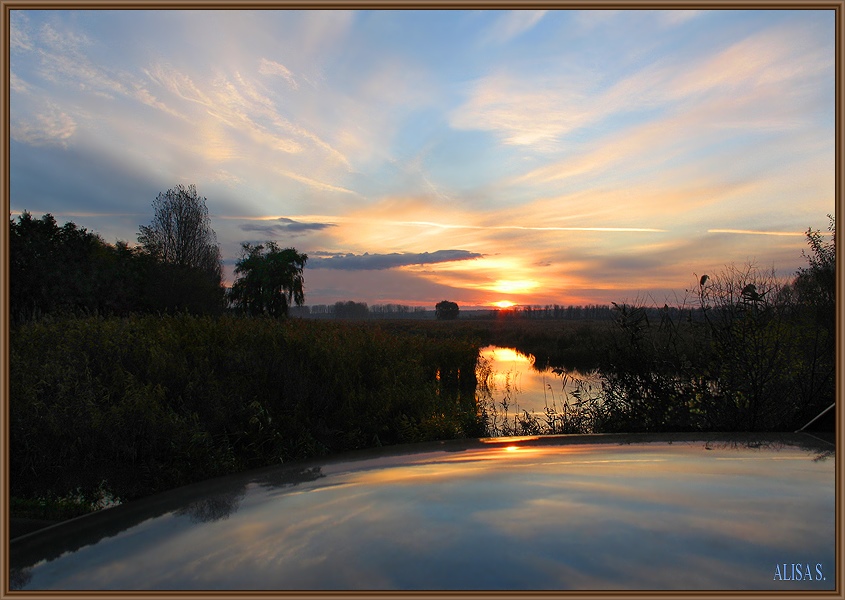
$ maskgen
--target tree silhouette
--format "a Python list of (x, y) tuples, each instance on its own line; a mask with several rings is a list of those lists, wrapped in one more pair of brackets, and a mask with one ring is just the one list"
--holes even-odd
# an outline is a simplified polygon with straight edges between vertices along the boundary
[(247, 243), (242, 244), (243, 253), (235, 268), (235, 273), (238, 277), (231, 289), (230, 300), (234, 306), (251, 315), (269, 314), (274, 317), (286, 316), (292, 301), (301, 306), (304, 302), (304, 279), (302, 273), (308, 255), (298, 253), (294, 248), (280, 249), (275, 242), (269, 241), (266, 246)]
[(209, 216), (205, 198), (198, 196), (196, 188), (193, 184), (186, 187), (180, 184), (164, 193), (159, 193), (153, 204), (155, 214), (152, 223), (148, 226), (140, 226), (138, 240), (145, 250), (167, 264), (198, 269), (206, 272), (222, 281), (222, 267), (215, 232), (211, 229)]
[(435, 309), (436, 319), (447, 320), (457, 319), (459, 312), (459, 307), (457, 303), (446, 300), (444, 300), (436, 304)]
[(154, 216), (150, 226), (140, 226), (138, 240), (146, 254), (156, 260), (157, 267), (155, 276), (150, 279), (151, 285), (146, 291), (154, 306), (168, 310), (188, 310), (195, 313), (215, 312), (222, 309), (223, 293), (221, 256), (215, 233), (211, 227), (205, 198), (198, 196), (195, 185), (178, 185), (164, 193), (159, 193), (153, 204)]
[(10, 317), (18, 322), (49, 314), (101, 314), (124, 313), (140, 304), (140, 263), (123, 241), (114, 246), (105, 243), (100, 236), (70, 222), (60, 227), (49, 212), (40, 219), (33, 219), (29, 212), (24, 211), (16, 221), (10, 221)]

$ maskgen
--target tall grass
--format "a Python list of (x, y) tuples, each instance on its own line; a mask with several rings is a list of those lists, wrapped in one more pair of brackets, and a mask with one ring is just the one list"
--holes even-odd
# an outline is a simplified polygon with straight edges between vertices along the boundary
[(480, 343), (468, 336), (390, 332), (371, 324), (255, 318), (175, 316), (152, 317), (47, 319), (18, 326), (10, 334), (11, 493), (17, 497), (61, 497), (81, 494), (96, 501), (105, 490), (124, 500), (195, 481), (248, 468), (368, 446), (483, 434), (483, 425), (475, 405), (475, 363)]

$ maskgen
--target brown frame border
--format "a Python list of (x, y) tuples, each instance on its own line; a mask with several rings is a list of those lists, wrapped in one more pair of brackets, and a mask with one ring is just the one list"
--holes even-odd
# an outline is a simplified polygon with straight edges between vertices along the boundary
[[(10, 80), (9, 11), (17, 9), (308, 9), (502, 9), (506, 8), (607, 9), (757, 9), (833, 10), (835, 14), (835, 170), (835, 220), (840, 224), (843, 214), (843, 174), (845, 170), (843, 76), (845, 72), (843, 33), (845, 26), (845, 0), (710, 0), (698, 1), (676, 0), (485, 0), (246, 0), (239, 2), (232, 0), (0, 0), (0, 66), (3, 76), (0, 88), (0, 208), (8, 215), (10, 206)], [(845, 378), (842, 368), (845, 364), (845, 276), (842, 268), (845, 251), (840, 243), (836, 250), (836, 260), (839, 267), (836, 272), (836, 348), (838, 369), (836, 375), (836, 532), (835, 536), (836, 582), (834, 592), (674, 592), (652, 591), (608, 592), (240, 592), (233, 591), (159, 592), (11, 592), (8, 587), (9, 514), (7, 496), (9, 485), (9, 226), (5, 223), (0, 229), (0, 540), (2, 551), (0, 562), (0, 598), (131, 598), (135, 599), (279, 597), (312, 599), (346, 597), (438, 599), (465, 598), (587, 598), (593, 600), (624, 597), (651, 598), (781, 598), (809, 600), (835, 598), (844, 599), (845, 558), (843, 554), (843, 494), (845, 487), (842, 450), (845, 439), (845, 420), (842, 413)]]

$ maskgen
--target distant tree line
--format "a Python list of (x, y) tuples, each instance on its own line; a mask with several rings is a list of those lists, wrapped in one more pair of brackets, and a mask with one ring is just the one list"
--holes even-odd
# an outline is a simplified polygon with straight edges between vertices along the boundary
[(611, 305), (572, 305), (566, 306), (554, 304), (552, 305), (539, 306), (529, 305), (516, 307), (499, 311), (500, 316), (534, 319), (580, 320), (613, 320), (613, 313)]
[(397, 304), (381, 304), (369, 305), (365, 302), (345, 301), (340, 301), (333, 304), (319, 304), (291, 307), (289, 314), (295, 317), (301, 317), (353, 319), (378, 319), (401, 318), (425, 318), (429, 310), (422, 306), (413, 306)]

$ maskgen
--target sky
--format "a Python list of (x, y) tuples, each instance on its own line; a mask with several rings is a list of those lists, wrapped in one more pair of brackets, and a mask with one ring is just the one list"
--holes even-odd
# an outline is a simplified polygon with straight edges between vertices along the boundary
[(155, 196), (179, 184), (194, 184), (206, 203), (222, 253), (226, 283), (231, 284), (242, 243), (276, 242), (309, 255), (304, 272), (306, 305), (347, 301), (432, 307), (444, 298), (463, 306), (608, 304), (612, 302), (680, 303), (702, 274), (753, 264), (788, 278), (805, 265), (806, 229), (825, 230), (835, 209), (835, 16), (833, 10), (265, 11), (12, 10), (10, 18), (10, 207), (13, 218), (25, 209), (37, 217), (47, 213), (100, 234), (105, 241), (137, 243), (138, 227), (151, 223)]

